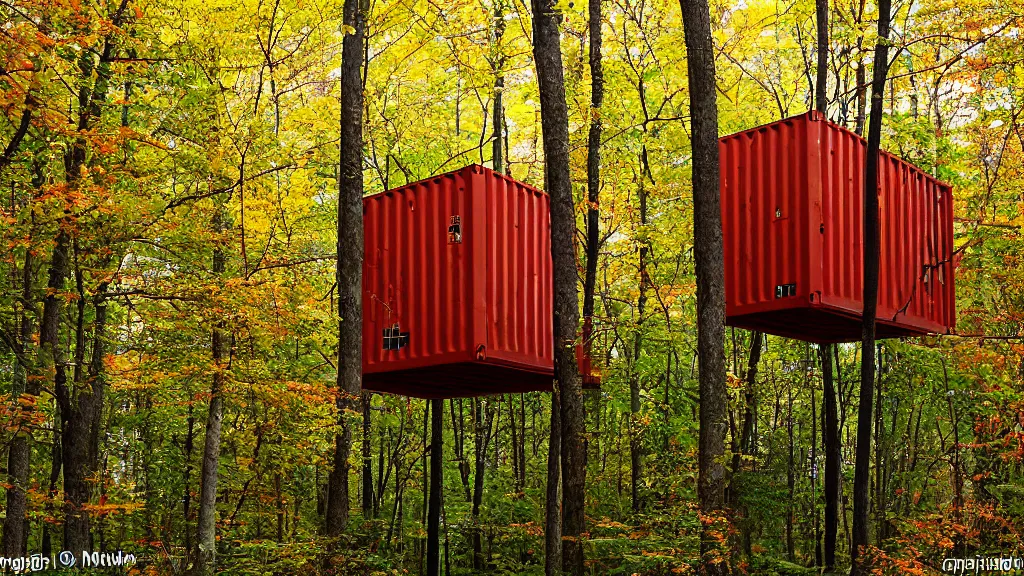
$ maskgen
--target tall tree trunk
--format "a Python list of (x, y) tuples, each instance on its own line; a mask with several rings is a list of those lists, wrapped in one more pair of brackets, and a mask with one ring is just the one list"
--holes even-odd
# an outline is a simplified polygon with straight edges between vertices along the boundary
[(487, 401), (482, 399), (475, 399), (474, 417), (475, 439), (475, 466), (472, 502), (473, 535), (472, 539), (473, 551), (473, 569), (481, 572), (484, 568), (484, 560), (482, 544), (482, 532), (479, 522), (479, 516), (483, 497), (487, 450), (494, 413)]
[[(50, 471), (48, 482), (48, 494), (51, 499), (46, 505), (45, 510), (48, 515), (54, 515), (54, 501), (56, 500), (61, 473), (63, 459), (61, 453), (62, 444), (60, 426), (54, 426), (52, 437)], [(52, 530), (49, 523), (43, 523), (43, 527), (41, 539), (41, 551), (44, 556), (50, 555), (53, 551), (52, 540)], [(56, 417), (59, 421), (59, 403), (55, 403), (54, 409), (58, 413)], [(27, 526), (27, 517), (24, 521)]]
[(442, 511), (443, 483), (443, 400), (435, 399), (431, 401), (431, 434), (429, 504), (427, 530), (427, 576), (440, 576), (440, 523)]
[(793, 403), (792, 385), (787, 390), (787, 404), (788, 408), (787, 415), (788, 452), (787, 467), (787, 485), (788, 495), (785, 527), (787, 558), (790, 562), (795, 562), (795, 545), (793, 531), (793, 525), (795, 513), (795, 501), (794, 438)]
[[(228, 335), (224, 331), (222, 323), (217, 323), (212, 330), (211, 344), (214, 373), (212, 379), (203, 453), (201, 475), (201, 483), (197, 531), (197, 551), (194, 571), (195, 575), (213, 575), (216, 570), (216, 498), (219, 469), (219, 462), (223, 413), (224, 372), (229, 369)], [(220, 277), (226, 270), (226, 257), (220, 243), (216, 243), (213, 254), (213, 272), (215, 277)], [(223, 207), (218, 207), (213, 219), (214, 230), (217, 234), (224, 232)], [(66, 432), (64, 452), (69, 450)]]
[(862, 336), (861, 380), (859, 398), (854, 488), (854, 505), (851, 558), (851, 576), (866, 574), (867, 570), (860, 562), (861, 547), (868, 544), (868, 519), (870, 506), (869, 487), (869, 473), (871, 450), (873, 390), (875, 374), (875, 323), (877, 308), (880, 248), (878, 163), (884, 100), (883, 91), (887, 76), (888, 44), (891, 0), (878, 0), (878, 39), (875, 46), (873, 77), (871, 87), (871, 108), (868, 131), (864, 185), (864, 248), (863, 267), (864, 286), (863, 297), (864, 304)]
[(856, 22), (858, 30), (857, 45), (857, 68), (855, 74), (856, 89), (855, 93), (856, 99), (856, 110), (855, 133), (859, 135), (863, 134), (864, 126), (866, 118), (866, 95), (867, 91), (866, 82), (866, 75), (863, 56), (863, 46), (864, 36), (862, 26), (866, 0), (860, 0), (859, 7), (856, 17)]
[[(30, 472), (31, 432), (19, 423), (15, 436), (11, 440), (8, 456), (8, 482), (11, 486), (6, 492), (6, 513), (3, 524), (2, 544), (4, 556), (9, 558), (25, 556), (27, 552), (27, 502), (26, 493)], [(34, 311), (30, 309), (33, 301), (33, 258), (31, 250), (26, 250), (21, 278), (22, 306), (18, 328), (19, 357), (15, 363), (12, 378), (12, 402), (15, 409), (20, 405), (19, 398), (23, 393), (33, 398), (30, 406), (34, 406), (40, 391), (40, 381), (36, 378), (29, 378), (29, 363)], [(27, 405), (21, 405), (20, 415), (27, 418), (29, 414)], [(35, 178), (33, 182), (37, 187), (42, 185), (41, 178)]]
[(337, 406), (340, 429), (335, 439), (334, 464), (330, 475), (326, 519), (326, 531), (329, 536), (337, 536), (346, 528), (349, 518), (349, 460), (352, 438), (351, 419), (345, 414), (358, 408), (361, 386), (361, 333), (362, 325), (361, 292), (363, 249), (362, 197), (363, 191), (362, 162), (362, 117), (363, 109), (361, 68), (365, 22), (361, 0), (344, 0), (344, 24), (350, 28), (343, 39), (341, 81), (340, 153), (337, 236), (337, 273), (339, 332), (337, 372)]
[(832, 573), (835, 569), (836, 542), (838, 533), (838, 505), (840, 494), (841, 457), (835, 384), (833, 374), (832, 350), (833, 345), (821, 345), (820, 350), (823, 378), (823, 428), (825, 457), (824, 486), (825, 497), (824, 556), (823, 561), (825, 574)]
[[(91, 494), (89, 480), (90, 470), (97, 465), (90, 449), (96, 420), (95, 411), (101, 408), (91, 385), (81, 382), (81, 367), (84, 362), (84, 334), (80, 328), (76, 342), (76, 376), (70, 387), (57, 341), (59, 326), (59, 305), (53, 319), (57, 325), (52, 326), (53, 331), (54, 392), (60, 407), (62, 434), (64, 445), (62, 450), (65, 500), (64, 548), (76, 553), (92, 550), (89, 513), (86, 508)], [(101, 105), (106, 99), (114, 46), (112, 34), (104, 38), (98, 60), (94, 51), (83, 50), (78, 62), (81, 83), (78, 93), (78, 133), (85, 134), (102, 115)], [(83, 135), (73, 141), (65, 159), (66, 178), (69, 190), (78, 191), (88, 156), (88, 142)], [(50, 279), (61, 286), (53, 290), (61, 291), (68, 272), (67, 249), (74, 244), (62, 221), (54, 256), (56, 262), (58, 250), (63, 252), (61, 271), (51, 267)], [(128, 0), (123, 1), (110, 17), (114, 27), (121, 27)], [(105, 314), (97, 310), (96, 328), (101, 339), (105, 337)], [(102, 357), (96, 367), (98, 380), (103, 368)], [(84, 317), (84, 302), (79, 311), (79, 318)], [(44, 303), (44, 323), (47, 321)], [(80, 297), (85, 297), (80, 286)]]
[(875, 532), (875, 539), (876, 545), (880, 546), (885, 537), (884, 500), (883, 479), (885, 472), (883, 446), (885, 436), (884, 423), (884, 413), (882, 409), (882, 402), (883, 388), (882, 375), (884, 371), (884, 353), (881, 343), (876, 343), (876, 361), (878, 365), (876, 377), (874, 409), (874, 460), (875, 464), (874, 477), (874, 499), (872, 508), (874, 512)]
[[(93, 298), (95, 317), (93, 321), (92, 354), (88, 370), (88, 381), (83, 382), (76, 378), (75, 401), (60, 409), (62, 428), (63, 448), (60, 452), (63, 463), (63, 476), (65, 480), (65, 547), (75, 552), (92, 549), (89, 512), (84, 506), (89, 503), (92, 496), (91, 478), (99, 468), (99, 441), (105, 384), (103, 370), (103, 360), (106, 338), (106, 283), (100, 285)], [(84, 363), (84, 342), (80, 342), (79, 347), (83, 352), (75, 352)], [(81, 370), (76, 366), (76, 375)]]
[(639, 250), (639, 292), (637, 300), (637, 311), (636, 332), (634, 340), (633, 359), (630, 382), (630, 422), (631, 498), (633, 510), (638, 513), (643, 508), (639, 491), (642, 475), (642, 453), (641, 432), (639, 424), (640, 414), (640, 391), (641, 377), (638, 365), (642, 350), (644, 317), (646, 309), (648, 282), (647, 263), (650, 251), (646, 229), (648, 222), (647, 195), (645, 179), (648, 175), (646, 143), (644, 143), (640, 157), (641, 167), (638, 183), (638, 193), (640, 224), (644, 230)]
[(372, 429), (371, 410), (372, 392), (365, 391), (361, 393), (362, 413), (362, 468), (361, 472), (362, 484), (362, 511), (364, 518), (372, 518), (374, 514), (374, 490), (372, 468)]
[[(716, 96), (716, 78), (709, 6), (706, 0), (681, 1), (687, 58), (693, 160), (692, 171), (694, 214), (694, 252), (697, 281), (697, 319), (699, 370), (699, 455), (698, 500), (703, 513), (716, 517), (724, 516), (725, 469), (722, 462), (725, 450), (725, 439), (728, 428), (725, 363), (725, 336), (724, 265), (719, 190), (719, 167)], [(712, 524), (706, 524), (701, 536), (701, 552), (703, 568), (707, 574), (725, 574), (728, 570), (728, 562), (718, 561), (721, 553), (712, 534)]]
[(562, 496), (563, 500), (562, 555), (563, 570), (574, 575), (582, 575), (584, 568), (584, 551), (581, 539), (585, 525), (585, 452), (583, 442), (584, 413), (581, 383), (575, 356), (575, 342), (579, 319), (574, 238), (576, 227), (569, 170), (569, 146), (568, 121), (560, 43), (559, 21), (561, 17), (551, 0), (533, 0), (534, 51), (540, 95), (546, 182), (551, 201), (551, 238), (554, 292), (554, 348), (555, 374), (561, 408)]
[(818, 511), (818, 498), (817, 494), (818, 480), (818, 458), (817, 454), (818, 438), (818, 425), (816, 393), (816, 388), (812, 382), (809, 389), (811, 395), (812, 429), (810, 440), (810, 467), (809, 474), (812, 490), (811, 507), (813, 518), (812, 528), (813, 532), (814, 560), (813, 567), (822, 566), (822, 556), (820, 530), (820, 517)]
[(63, 461), (65, 504), (64, 547), (76, 553), (92, 549), (89, 513), (85, 507), (90, 501), (92, 494), (91, 478), (99, 468), (99, 441), (105, 384), (103, 359), (105, 351), (106, 331), (106, 284), (102, 284), (94, 297), (95, 316), (93, 326), (92, 354), (88, 371), (88, 382), (75, 382), (75, 400), (61, 407), (63, 448), (61, 452)]
[[(194, 407), (190, 402), (188, 410), (187, 425), (183, 459), (185, 463), (185, 467), (183, 473), (183, 483), (182, 505), (183, 521), (186, 526), (190, 523), (191, 509), (191, 493), (192, 453), (194, 448), (195, 428), (195, 418), (193, 414)], [(185, 555), (193, 554), (191, 538), (191, 530), (185, 530)], [(147, 479), (147, 490), (152, 490), (151, 486)]]
[(494, 76), (492, 119), (492, 169), (496, 172), (503, 173), (508, 169), (504, 165), (503, 140), (503, 97), (504, 83), (503, 68), (505, 59), (500, 50), (500, 42), (505, 30), (504, 7), (501, 0), (494, 2), (492, 18), (494, 25), (490, 42), (492, 72)]
[(827, 115), (828, 102), (827, 97), (827, 81), (829, 46), (829, 9), (828, 0), (815, 0), (816, 10), (817, 44), (816, 80), (815, 85), (815, 108), (818, 112)]
[(549, 448), (547, 464), (547, 473), (545, 523), (545, 543), (546, 547), (545, 566), (545, 576), (557, 576), (561, 574), (561, 538), (560, 471), (561, 467), (560, 444), (561, 433), (559, 396), (558, 391), (554, 390), (551, 395), (551, 402)]
[(586, 357), (592, 359), (593, 319), (595, 308), (595, 298), (597, 267), (599, 251), (599, 201), (601, 181), (600, 177), (602, 120), (601, 116), (604, 93), (604, 84), (601, 52), (602, 46), (602, 0), (588, 0), (590, 47), (589, 45), (589, 63), (591, 71), (591, 111), (587, 153), (587, 194), (588, 206), (586, 218), (586, 260), (583, 301), (583, 338)]
[(751, 528), (750, 523), (746, 518), (747, 512), (746, 508), (741, 506), (739, 499), (740, 493), (736, 481), (736, 475), (742, 471), (743, 461), (742, 456), (753, 456), (753, 440), (755, 393), (755, 385), (757, 380), (758, 366), (763, 348), (764, 334), (755, 330), (751, 335), (751, 341), (746, 370), (744, 376), (745, 384), (744, 389), (743, 412), (738, 444), (739, 449), (734, 452), (732, 460), (732, 474), (728, 490), (730, 506), (739, 511), (745, 521), (740, 525), (742, 546), (745, 554), (749, 557), (751, 545)]

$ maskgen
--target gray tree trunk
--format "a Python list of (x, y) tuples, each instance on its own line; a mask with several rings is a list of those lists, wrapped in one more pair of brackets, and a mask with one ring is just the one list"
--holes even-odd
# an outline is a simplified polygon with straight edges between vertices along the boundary
[(443, 496), (443, 469), (444, 465), (443, 452), (443, 400), (435, 399), (431, 401), (431, 431), (430, 464), (429, 504), (427, 518), (427, 576), (440, 576), (440, 524), (442, 512)]
[(587, 163), (587, 191), (588, 207), (586, 219), (586, 258), (583, 303), (583, 336), (586, 353), (592, 358), (590, 354), (592, 343), (592, 325), (595, 308), (595, 298), (597, 267), (599, 252), (599, 213), (601, 145), (602, 124), (601, 111), (604, 93), (603, 69), (601, 56), (602, 38), (602, 13), (601, 0), (588, 0), (589, 25), (589, 63), (591, 71), (591, 121), (588, 134)]
[[(219, 461), (223, 412), (223, 399), (224, 371), (228, 369), (229, 360), (228, 339), (221, 324), (216, 324), (212, 330), (211, 337), (211, 352), (215, 371), (212, 378), (210, 399), (206, 424), (200, 483), (200, 493), (197, 528), (197, 545), (196, 560), (193, 571), (197, 575), (203, 576), (213, 574), (216, 569), (216, 497), (219, 469)], [(218, 243), (213, 252), (213, 271), (215, 278), (224, 274), (226, 267), (226, 256)], [(223, 208), (219, 206), (213, 218), (213, 225), (216, 233), (224, 232)], [(65, 444), (65, 453), (71, 448)]]
[[(101, 356), (90, 368), (90, 378), (95, 384), (81, 382), (81, 367), (84, 361), (84, 332), (79, 328), (76, 340), (76, 374), (70, 386), (64, 369), (62, 355), (57, 344), (59, 326), (53, 326), (54, 334), (53, 360), (55, 364), (54, 391), (60, 407), (64, 485), (64, 548), (77, 553), (92, 550), (89, 513), (85, 508), (91, 496), (91, 487), (88, 478), (98, 464), (94, 457), (92, 437), (97, 418), (95, 412), (102, 409), (102, 342), (105, 338), (105, 310), (96, 309), (94, 348), (99, 343)], [(111, 38), (107, 37), (97, 60), (94, 52), (83, 51), (78, 63), (80, 78), (84, 79), (78, 94), (78, 131), (84, 134), (102, 114), (101, 104), (106, 100), (114, 46)], [(70, 147), (66, 160), (66, 178), (69, 188), (77, 189), (80, 184), (82, 169), (86, 165), (88, 142), (80, 136)], [(51, 283), (59, 278), (57, 292), (62, 291), (69, 270), (68, 251), (75, 241), (62, 229), (58, 236), (58, 246), (63, 241), (61, 270), (57, 270), (55, 249), (54, 266), (50, 271)], [(111, 16), (114, 26), (120, 26), (128, 3), (124, 0)], [(84, 301), (79, 310), (80, 319), (84, 314)], [(97, 304), (103, 302), (102, 294), (98, 294)], [(48, 321), (44, 303), (44, 324)], [(42, 330), (51, 330), (47, 325)], [(52, 319), (59, 324), (59, 318)]]
[(826, 90), (827, 82), (829, 43), (828, 0), (815, 0), (816, 8), (817, 44), (816, 78), (815, 87), (815, 109), (822, 114), (827, 114), (828, 103)]
[(551, 238), (554, 284), (554, 352), (556, 385), (559, 392), (561, 428), (562, 476), (562, 557), (563, 571), (580, 576), (584, 569), (584, 553), (581, 537), (585, 527), (585, 453), (583, 441), (584, 414), (581, 382), (575, 355), (575, 343), (579, 320), (578, 293), (576, 274), (575, 239), (576, 226), (569, 169), (569, 135), (559, 28), (560, 15), (551, 0), (533, 0), (534, 53), (539, 87), (546, 183), (551, 200)]
[[(728, 431), (724, 335), (725, 316), (723, 247), (719, 191), (719, 166), (716, 99), (716, 79), (709, 7), (706, 0), (681, 0), (688, 70), (693, 161), (692, 168), (694, 215), (694, 252), (697, 282), (697, 318), (699, 373), (699, 462), (698, 495), (700, 507), (705, 514), (724, 516), (725, 469), (722, 462), (725, 450), (725, 438)], [(703, 568), (707, 574), (725, 574), (728, 570), (728, 562), (714, 562), (719, 551), (709, 531), (705, 529), (700, 540)]]
[(561, 434), (560, 407), (558, 390), (554, 390), (551, 395), (551, 402), (549, 448), (547, 467), (545, 534), (546, 555), (545, 560), (545, 576), (558, 576), (562, 573), (561, 568), (561, 559), (562, 531), (560, 497), (561, 473), (561, 451), (560, 444)]
[[(5, 557), (25, 556), (27, 552), (27, 532), (26, 528), (27, 508), (26, 489), (28, 485), (30, 469), (31, 432), (20, 428), (12, 439), (8, 454), (8, 482), (13, 488), (6, 490), (6, 513), (3, 524), (2, 546)], [(28, 307), (33, 301), (32, 287), (33, 281), (32, 269), (34, 265), (31, 250), (26, 250), (21, 281), (23, 303), (18, 332), (20, 349), (18, 359), (15, 363), (12, 378), (12, 402), (16, 407), (21, 394), (38, 395), (40, 391), (39, 379), (28, 379), (29, 368), (22, 363), (29, 363), (34, 311)]]
[(823, 561), (825, 573), (833, 573), (835, 568), (835, 558), (838, 523), (839, 480), (841, 472), (840, 438), (839, 433), (831, 345), (822, 345), (820, 349), (823, 375), (823, 428), (825, 457), (824, 486), (825, 497), (824, 556)]
[(869, 573), (867, 567), (860, 564), (860, 549), (868, 544), (868, 519), (870, 508), (869, 488), (873, 403), (873, 390), (875, 374), (875, 323), (877, 308), (880, 251), (878, 163), (884, 100), (883, 93), (887, 76), (888, 50), (891, 4), (890, 0), (878, 0), (878, 39), (875, 46), (873, 75), (871, 87), (871, 107), (868, 130), (864, 184), (864, 240), (863, 275), (864, 279), (861, 363), (861, 380), (859, 398), (854, 486), (854, 504), (851, 557), (851, 576)]
[(372, 392), (363, 391), (361, 395), (362, 409), (362, 468), (361, 472), (362, 486), (362, 511), (364, 518), (372, 518), (374, 514), (374, 490), (372, 468), (372, 427), (371, 412)]
[(337, 234), (337, 278), (339, 318), (339, 342), (337, 367), (338, 415), (341, 430), (335, 437), (334, 465), (330, 476), (326, 517), (326, 531), (329, 536), (337, 536), (346, 528), (349, 518), (349, 460), (352, 438), (352, 424), (346, 414), (358, 408), (361, 388), (361, 336), (362, 324), (361, 295), (363, 244), (362, 197), (363, 191), (362, 164), (362, 88), (361, 69), (365, 19), (360, 0), (344, 0), (344, 24), (353, 28), (343, 39), (341, 82), (340, 159)]

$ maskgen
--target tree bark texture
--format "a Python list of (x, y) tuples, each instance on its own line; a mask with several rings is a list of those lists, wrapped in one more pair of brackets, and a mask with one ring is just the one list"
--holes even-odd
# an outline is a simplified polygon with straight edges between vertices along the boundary
[(588, 206), (586, 220), (586, 262), (584, 282), (583, 309), (583, 336), (586, 353), (591, 356), (593, 316), (595, 311), (595, 298), (597, 267), (599, 250), (599, 201), (601, 181), (600, 177), (602, 120), (601, 115), (604, 92), (603, 70), (601, 54), (602, 42), (602, 11), (601, 0), (588, 0), (589, 25), (589, 61), (591, 72), (591, 120), (588, 135), (587, 164), (587, 194)]
[[(719, 167), (716, 96), (716, 78), (709, 6), (706, 0), (681, 0), (687, 60), (693, 159), (692, 170), (694, 214), (694, 252), (697, 286), (697, 318), (699, 373), (699, 445), (698, 500), (703, 513), (717, 518), (724, 515), (725, 468), (723, 462), (726, 434), (728, 429), (724, 336), (725, 319), (723, 246), (719, 191)], [(723, 561), (709, 530), (705, 528), (701, 538), (702, 569), (708, 574), (723, 574), (728, 571), (728, 563)]]
[(824, 486), (825, 507), (824, 520), (824, 562), (825, 573), (832, 573), (835, 568), (835, 556), (838, 531), (838, 509), (841, 467), (840, 441), (836, 400), (836, 392), (834, 378), (831, 345), (820, 346), (824, 391), (822, 400), (824, 448), (825, 455)]
[(851, 559), (853, 576), (867, 574), (867, 568), (860, 561), (862, 548), (868, 544), (868, 520), (870, 508), (869, 485), (873, 404), (873, 390), (875, 375), (875, 321), (877, 306), (880, 250), (878, 161), (884, 100), (883, 93), (887, 76), (888, 46), (891, 0), (880, 0), (878, 8), (878, 39), (875, 46), (873, 75), (871, 87), (871, 107), (868, 130), (864, 185), (864, 271), (863, 312), (861, 362), (861, 378), (859, 398), (854, 486), (854, 504)]
[(343, 39), (341, 75), (340, 161), (338, 190), (337, 255), (337, 278), (339, 325), (339, 340), (337, 370), (337, 406), (340, 429), (335, 439), (334, 465), (330, 474), (326, 518), (326, 531), (329, 536), (337, 536), (346, 528), (349, 518), (349, 459), (353, 434), (351, 412), (358, 411), (361, 386), (362, 301), (361, 294), (363, 247), (362, 197), (363, 193), (362, 160), (362, 129), (363, 95), (361, 69), (365, 24), (361, 0), (345, 0), (343, 10), (344, 24), (351, 27)]
[(829, 41), (829, 11), (828, 0), (815, 0), (816, 10), (817, 42), (817, 52), (815, 92), (815, 109), (822, 114), (827, 114), (828, 101), (827, 96), (827, 84)]
[[(3, 524), (2, 546), (5, 558), (15, 557), (27, 555), (27, 532), (26, 528), (27, 508), (26, 489), (28, 485), (30, 469), (31, 433), (20, 426), (12, 439), (8, 454), (8, 483), (13, 487), (6, 491), (6, 513)], [(29, 379), (29, 369), (22, 362), (29, 363), (33, 326), (32, 318), (36, 314), (28, 307), (33, 301), (32, 288), (33, 280), (32, 271), (33, 265), (32, 250), (26, 250), (21, 280), (23, 305), (18, 325), (18, 331), (21, 359), (15, 362), (12, 378), (12, 400), (16, 408), (19, 398), (23, 393), (37, 398), (40, 391), (38, 378)], [(27, 410), (23, 407), (20, 412), (23, 416), (28, 417)]]
[(585, 456), (583, 441), (584, 414), (581, 381), (575, 357), (575, 342), (579, 318), (574, 237), (576, 228), (569, 168), (569, 135), (559, 28), (560, 15), (555, 8), (553, 0), (533, 0), (534, 51), (540, 95), (546, 182), (551, 201), (551, 235), (554, 293), (554, 351), (556, 386), (560, 395), (561, 412), (562, 494), (562, 557), (563, 571), (580, 576), (584, 569), (584, 557), (581, 537), (584, 530)]
[[(211, 350), (214, 366), (207, 419), (200, 481), (201, 485), (197, 529), (197, 551), (194, 573), (198, 575), (214, 574), (216, 569), (216, 499), (223, 413), (223, 401), (224, 373), (227, 368), (227, 350), (228, 338), (223, 329), (223, 324), (218, 324), (212, 329), (211, 342)], [(224, 274), (226, 266), (226, 257), (222, 248), (218, 244), (213, 253), (213, 272), (216, 277)], [(213, 220), (215, 232), (221, 234), (224, 230), (222, 208), (218, 208)], [(64, 453), (71, 449), (65, 431), (64, 440)]]
[(558, 390), (554, 390), (551, 395), (551, 402), (549, 448), (547, 467), (545, 534), (546, 553), (545, 560), (545, 576), (557, 576), (561, 574), (561, 524), (560, 479), (561, 459), (560, 441), (561, 435), (560, 411)]
[(435, 399), (431, 401), (431, 434), (429, 504), (427, 530), (427, 576), (438, 576), (440, 572), (440, 522), (442, 513), (443, 493), (443, 468), (444, 464), (443, 453), (443, 400)]

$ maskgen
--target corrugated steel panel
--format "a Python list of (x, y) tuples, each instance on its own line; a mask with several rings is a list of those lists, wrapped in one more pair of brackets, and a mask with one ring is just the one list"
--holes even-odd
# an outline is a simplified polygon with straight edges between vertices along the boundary
[[(436, 363), (440, 361), (472, 361), (471, 300), (466, 297), (473, 291), (470, 244), (448, 244), (445, 240), (450, 215), (468, 214), (471, 197), (467, 190), (470, 186), (462, 171), (412, 184), (364, 199), (363, 357), (364, 373), (373, 373), (399, 366), (407, 369)], [(408, 345), (396, 350), (387, 350), (382, 346), (383, 330), (398, 323), (400, 331), (411, 331)]]
[(495, 361), (536, 368), (553, 366), (553, 295), (550, 235), (550, 201), (547, 194), (517, 181), (483, 168), (486, 172), (480, 178), (486, 205), (487, 232), (486, 236), (487, 344), (487, 356)]
[[(364, 273), (363, 384), (366, 389), (424, 397), (452, 397), (551, 389), (553, 372), (552, 281), (549, 197), (541, 191), (481, 166), (474, 165), (364, 199), (365, 252)], [(408, 341), (395, 349), (385, 347), (383, 331), (398, 324), (397, 334), (407, 334)], [(458, 222), (459, 241), (449, 238), (456, 218)]]
[[(853, 341), (859, 339), (862, 304), (862, 234), (863, 178), (866, 144), (860, 137), (812, 112), (720, 139), (723, 228), (726, 268), (727, 317), (729, 324), (817, 342)], [(884, 151), (879, 164), (881, 247), (878, 318), (879, 338), (950, 332), (955, 324), (953, 273), (952, 196), (949, 186)]]

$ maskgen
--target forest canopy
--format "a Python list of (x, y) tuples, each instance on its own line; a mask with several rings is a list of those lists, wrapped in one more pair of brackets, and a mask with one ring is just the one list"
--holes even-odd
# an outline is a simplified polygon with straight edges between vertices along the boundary
[[(750, 0), (701, 2), (634, 0), (400, 0), (0, 0), (0, 485), (3, 489), (2, 558), (86, 551), (133, 554), (132, 574), (556, 574), (662, 574), (811, 574), (851, 570), (851, 554), (878, 574), (939, 574), (947, 558), (1024, 556), (1024, 7), (1022, 0)], [(863, 342), (823, 345), (726, 326), (712, 355), (698, 304), (709, 306), (707, 231), (721, 225), (706, 217), (712, 146), (698, 143), (708, 112), (718, 137), (814, 111), (865, 138), (877, 117), (881, 148), (952, 188), (956, 326), (952, 334), (880, 339), (866, 350), (872, 370), (868, 436), (859, 435)], [(555, 298), (555, 374), (562, 401), (545, 390), (429, 400), (360, 390), (358, 297), (362, 260), (361, 198), (476, 163), (551, 194)], [(718, 455), (704, 452), (700, 417), (713, 409), (708, 384), (721, 393)], [(584, 341), (602, 383), (582, 391), (573, 344)], [(709, 50), (687, 51), (699, 39), (690, 14), (710, 19)], [(836, 463), (835, 498), (826, 497), (827, 463)], [(855, 487), (865, 491), (870, 508), (855, 506)], [(864, 548), (853, 548), (859, 526), (867, 530)]]

